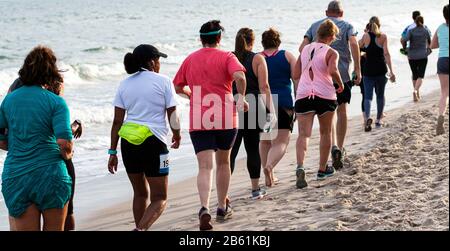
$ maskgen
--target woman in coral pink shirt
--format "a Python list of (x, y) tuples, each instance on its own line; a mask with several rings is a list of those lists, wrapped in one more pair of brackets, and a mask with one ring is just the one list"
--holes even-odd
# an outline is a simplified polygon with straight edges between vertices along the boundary
[[(233, 53), (225, 51), (219, 49), (221, 34), (224, 30), (219, 21), (211, 21), (204, 24), (199, 31), (203, 47), (190, 55), (184, 60), (173, 81), (178, 94), (186, 95), (190, 100), (190, 136), (198, 159), (199, 171), (197, 179), (197, 184), (201, 205), (199, 214), (200, 230), (209, 230), (213, 228), (210, 222), (209, 204), (212, 180), (213, 159), (214, 153), (217, 165), (216, 179), (218, 203), (217, 216), (217, 221), (224, 221), (231, 217), (232, 211), (226, 198), (230, 181), (231, 170), (230, 165), (230, 153), (237, 134), (237, 117), (236, 108), (245, 110), (249, 108), (244, 98), (246, 86), (245, 69)], [(239, 92), (236, 104), (235, 104), (231, 85), (235, 80)]]

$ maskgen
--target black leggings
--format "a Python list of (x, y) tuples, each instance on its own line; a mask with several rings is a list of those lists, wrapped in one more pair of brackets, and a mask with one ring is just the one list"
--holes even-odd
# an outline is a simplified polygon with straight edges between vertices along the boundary
[(428, 60), (426, 57), (425, 59), (413, 60), (410, 59), (409, 62), (410, 67), (412, 72), (413, 78), (413, 80), (416, 80), (420, 78), (423, 79), (425, 76), (426, 69)]
[(236, 157), (237, 157), (242, 140), (244, 141), (244, 145), (247, 153), (247, 168), (251, 179), (260, 179), (261, 166), (260, 153), (259, 155), (260, 129), (239, 129), (236, 139), (231, 152), (231, 173), (235, 172), (234, 171)]

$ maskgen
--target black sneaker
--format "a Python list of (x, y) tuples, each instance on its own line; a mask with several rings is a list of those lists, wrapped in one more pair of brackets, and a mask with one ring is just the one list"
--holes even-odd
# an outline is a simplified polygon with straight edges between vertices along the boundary
[(223, 222), (231, 218), (233, 213), (233, 211), (231, 207), (227, 206), (226, 205), (226, 209), (224, 209), (218, 208), (217, 210), (216, 221), (219, 222)]
[(305, 172), (303, 167), (297, 167), (296, 174), (297, 178), (296, 182), (296, 186), (299, 190), (300, 189), (307, 187), (308, 185), (305, 178)]
[(328, 164), (325, 171), (321, 171), (319, 170), (317, 174), (317, 180), (323, 180), (334, 175), (335, 174), (335, 170), (332, 166), (328, 166)]
[(344, 157), (343, 153), (337, 146), (333, 146), (331, 151), (332, 159), (332, 166), (337, 170), (343, 168)]
[(210, 222), (211, 220), (211, 216), (208, 209), (204, 207), (202, 207), (199, 212), (199, 227), (200, 231), (206, 231), (214, 229)]

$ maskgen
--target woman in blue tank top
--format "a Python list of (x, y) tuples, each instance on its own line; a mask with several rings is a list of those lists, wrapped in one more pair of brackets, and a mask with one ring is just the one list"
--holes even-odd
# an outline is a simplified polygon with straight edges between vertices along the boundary
[(293, 54), (284, 50), (278, 50), (281, 43), (280, 34), (276, 29), (271, 28), (262, 34), (262, 43), (264, 50), (261, 54), (265, 57), (267, 63), (269, 84), (273, 97), (273, 101), (276, 108), (276, 113), (278, 120), (273, 130), (269, 133), (265, 133), (261, 136), (260, 149), (261, 160), (266, 178), (266, 186), (271, 187), (276, 183), (276, 179), (273, 174), (273, 169), (283, 157), (286, 151), (288, 145), (294, 122), (294, 109), (292, 93), (293, 80), (292, 73), (296, 63), (296, 59)]
[(449, 91), (449, 7), (447, 4), (443, 9), (443, 15), (446, 22), (440, 25), (433, 37), (431, 44), (431, 48), (434, 49), (439, 48), (439, 57), (437, 65), (439, 80), (440, 78), (441, 90), (441, 95), (439, 105), (439, 114), (436, 132), (437, 136), (445, 133), (444, 126), (444, 113), (446, 109), (448, 103)]

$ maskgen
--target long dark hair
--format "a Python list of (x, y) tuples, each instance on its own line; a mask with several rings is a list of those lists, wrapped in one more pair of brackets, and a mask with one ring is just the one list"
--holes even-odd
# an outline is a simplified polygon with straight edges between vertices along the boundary
[(249, 53), (248, 47), (253, 44), (255, 39), (255, 35), (252, 29), (248, 28), (241, 28), (238, 32), (236, 36), (235, 43), (235, 49), (234, 53), (240, 62), (243, 63), (247, 54)]
[[(202, 42), (203, 45), (208, 44), (212, 45), (216, 44), (220, 41), (221, 37), (221, 33), (225, 31), (224, 27), (221, 26), (219, 20), (212, 20), (202, 25), (200, 31), (200, 38)], [(216, 34), (207, 34), (209, 33), (218, 33)]]
[(47, 47), (39, 45), (32, 50), (27, 56), (24, 61), (23, 65), (19, 71), (19, 76), (24, 85), (31, 86), (35, 85), (44, 87), (48, 90), (55, 93), (55, 94), (59, 95), (61, 91), (63, 82), (63, 78), (58, 69), (56, 63), (57, 60), (56, 57), (51, 49)]
[(443, 11), (443, 15), (446, 21), (447, 25), (449, 24), (449, 6), (448, 4), (444, 6)]

